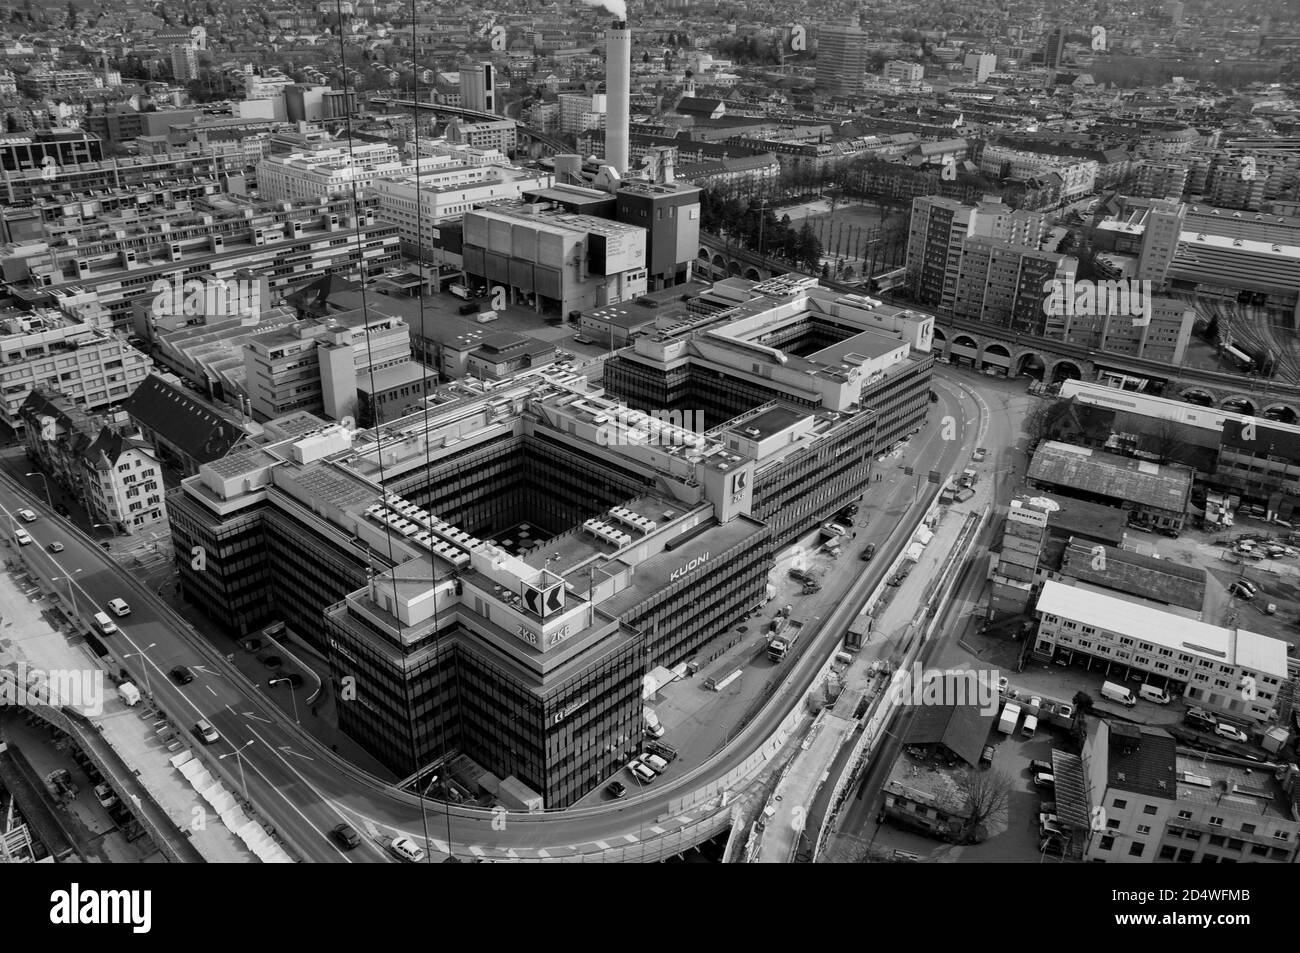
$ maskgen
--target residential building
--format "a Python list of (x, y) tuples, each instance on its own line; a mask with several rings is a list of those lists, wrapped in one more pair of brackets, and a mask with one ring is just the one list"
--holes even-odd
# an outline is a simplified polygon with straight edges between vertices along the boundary
[(817, 48), (815, 62), (815, 87), (819, 94), (829, 97), (854, 97), (861, 93), (865, 76), (868, 52), (868, 35), (854, 23), (830, 23), (817, 26)]
[(593, 129), (604, 129), (606, 106), (606, 94), (570, 93), (562, 93), (557, 97), (560, 110), (560, 132), (575, 135)]
[(28, 395), (19, 412), (25, 423), (25, 441), (29, 458), (84, 503), (92, 521), (105, 523), (129, 535), (167, 524), (167, 517), (162, 470), (147, 443), (120, 426), (111, 426), (104, 419), (87, 414), (65, 393), (39, 386)]
[(1112, 863), (1295, 863), (1300, 836), (1295, 789), (1297, 772), (1294, 766), (1269, 768), (1211, 754), (1185, 752), (1163, 729), (1103, 719), (1090, 722), (1083, 750), (1087, 790), (1099, 822), (1087, 835), (1086, 861)]
[(1040, 622), (1032, 651), (1041, 658), (1088, 659), (1088, 667), (1116, 681), (1137, 680), (1168, 692), (1173, 697), (1185, 697), (1189, 703), (1256, 722), (1267, 722), (1276, 718), (1279, 694), (1288, 677), (1286, 643), (1242, 628), (1222, 627), (1168, 611), (1166, 607), (1131, 597), (1123, 598), (1095, 588), (1048, 579), (1043, 584), (1035, 610)]
[(197, 474), (201, 466), (219, 459), (249, 433), (258, 430), (228, 411), (201, 399), (172, 376), (152, 373), (134, 390), (121, 406), (162, 465), (171, 467), (184, 476)]
[(903, 84), (913, 84), (921, 82), (924, 76), (924, 68), (921, 64), (909, 61), (897, 60), (891, 60), (885, 63), (883, 74), (886, 80)]
[(517, 125), (514, 119), (503, 119), (494, 121), (469, 123), (454, 118), (443, 131), (448, 142), (467, 145), (479, 149), (495, 149), (508, 156), (513, 156), (517, 146)]
[(33, 313), (9, 311), (0, 314), (0, 413), (5, 424), (16, 433), (23, 433), (24, 421), (19, 412), (30, 392), (38, 385), (58, 390), (77, 406), (89, 412), (104, 410), (121, 402), (148, 376), (152, 363), (150, 358), (120, 339), (100, 329), (72, 321), (55, 311), (40, 310)]
[(358, 191), (368, 188), (381, 176), (398, 173), (406, 168), (396, 147), (385, 143), (366, 143), (343, 149), (323, 149), (307, 153), (296, 153), (285, 156), (268, 156), (257, 163), (258, 196), (265, 201), (298, 201), (323, 197), (327, 198), (351, 191), (354, 185)]

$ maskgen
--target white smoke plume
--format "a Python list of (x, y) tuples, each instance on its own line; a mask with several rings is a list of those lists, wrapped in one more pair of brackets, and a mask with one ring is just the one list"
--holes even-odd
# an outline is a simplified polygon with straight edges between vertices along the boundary
[(584, 3), (595, 8), (604, 8), (614, 15), (615, 19), (621, 21), (627, 21), (627, 8), (625, 0), (583, 0)]

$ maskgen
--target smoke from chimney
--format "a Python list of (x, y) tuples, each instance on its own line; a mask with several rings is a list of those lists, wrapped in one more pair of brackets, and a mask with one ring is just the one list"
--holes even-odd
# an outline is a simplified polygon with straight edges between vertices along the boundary
[(582, 0), (585, 4), (592, 7), (605, 9), (612, 13), (618, 21), (627, 21), (627, 8), (624, 0)]

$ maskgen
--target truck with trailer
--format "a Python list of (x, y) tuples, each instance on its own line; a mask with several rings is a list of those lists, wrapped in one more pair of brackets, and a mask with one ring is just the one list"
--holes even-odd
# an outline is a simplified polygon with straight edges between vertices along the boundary
[(1008, 735), (1014, 734), (1021, 712), (1020, 706), (1014, 702), (1008, 702), (1003, 709), (997, 730)]

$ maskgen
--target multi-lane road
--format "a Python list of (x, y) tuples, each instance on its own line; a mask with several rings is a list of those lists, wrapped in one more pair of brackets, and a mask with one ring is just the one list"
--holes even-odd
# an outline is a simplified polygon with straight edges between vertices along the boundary
[[(709, 815), (723, 816), (730, 810), (718, 799), (690, 806), (692, 793), (709, 787), (735, 770), (772, 735), (810, 685), (816, 671), (852, 619), (853, 598), (846, 598), (810, 634), (810, 650), (803, 653), (761, 712), (718, 753), (702, 765), (665, 778), (633, 797), (564, 811), (503, 815), (486, 810), (426, 801), (427, 814), (416, 798), (346, 763), (315, 740), (305, 735), (266, 697), (148, 589), (114, 564), (96, 543), (41, 505), (22, 487), (0, 480), (0, 516), (12, 530), (17, 507), (35, 509), (42, 518), (25, 526), (37, 541), (21, 550), (35, 571), (72, 596), (84, 620), (115, 598), (125, 598), (133, 611), (118, 621), (121, 631), (102, 640), (142, 688), (146, 686), (182, 731), (203, 717), (218, 729), (222, 740), (206, 748), (233, 791), (242, 791), (304, 860), (355, 862), (387, 861), (386, 843), (399, 832), (425, 842), (437, 853), (496, 860), (599, 859), (613, 848), (632, 860), (658, 838), (667, 838)], [(976, 436), (974, 401), (943, 385), (926, 428), (912, 441), (906, 457), (924, 488), (925, 473), (934, 468), (945, 477), (964, 466)], [(912, 479), (897, 479), (868, 488), (863, 511), (883, 516), (859, 533), (883, 548), (878, 558), (868, 565), (851, 592), (863, 594), (890, 562), (885, 547), (895, 548), (907, 540), (907, 532), (891, 533), (918, 516)], [(327, 837), (330, 829), (345, 821), (362, 833), (363, 845), (349, 854), (338, 850)], [(181, 687), (168, 674), (177, 665), (189, 665), (197, 677)], [(52, 554), (45, 547), (56, 540), (65, 544), (62, 553)], [(888, 475), (889, 462), (876, 466)]]

